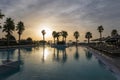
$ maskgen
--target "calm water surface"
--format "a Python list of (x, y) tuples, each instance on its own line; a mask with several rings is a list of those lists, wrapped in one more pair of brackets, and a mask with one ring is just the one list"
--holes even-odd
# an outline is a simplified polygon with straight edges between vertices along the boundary
[(59, 49), (51, 48), (46, 46), (44, 47), (31, 48), (17, 49), (12, 49), (8, 51), (6, 50), (0, 50), (0, 64), (2, 64), (2, 61), (8, 59), (13, 60), (17, 60), (19, 59), (21, 61), (20, 70), (3, 77), (4, 76), (0, 77), (0, 80), (116, 80), (116, 79), (112, 73), (104, 67), (106, 66), (99, 60), (95, 58), (95, 56), (86, 49), (82, 47), (71, 47), (64, 49)]

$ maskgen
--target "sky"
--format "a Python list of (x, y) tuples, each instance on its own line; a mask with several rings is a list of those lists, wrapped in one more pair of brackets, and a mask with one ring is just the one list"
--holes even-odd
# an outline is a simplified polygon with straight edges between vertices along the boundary
[[(99, 32), (98, 34), (97, 28), (98, 26), (103, 25), (104, 29), (103, 34), (103, 36), (110, 36), (110, 34), (113, 29), (117, 29), (120, 34), (120, 8), (120, 0), (0, 0), (0, 8), (5, 15), (4, 19), (0, 21), (3, 22), (5, 21), (6, 17), (12, 17), (14, 20), (16, 24), (20, 21), (23, 21), (25, 25), (25, 30), (23, 33), (22, 38), (24, 39), (28, 37), (32, 37), (34, 41), (35, 40), (41, 40), (42, 38), (41, 30), (45, 29), (46, 31), (46, 40), (52, 40), (52, 31), (60, 31), (64, 30), (68, 32), (68, 35), (67, 40), (74, 40), (73, 34), (73, 32), (78, 31), (79, 31), (80, 34), (79, 41), (84, 41), (85, 39), (85, 33), (89, 31), (92, 33), (93, 37), (93, 39), (99, 37)], [(2, 33), (1, 32), (0, 37), (4, 37), (5, 33)], [(14, 32), (15, 37), (18, 39), (18, 36), (16, 32)]]

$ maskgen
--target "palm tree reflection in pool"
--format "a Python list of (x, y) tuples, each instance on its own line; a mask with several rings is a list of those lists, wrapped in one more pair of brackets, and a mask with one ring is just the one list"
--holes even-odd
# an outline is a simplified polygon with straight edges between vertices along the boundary
[(7, 51), (7, 55), (5, 56), (7, 56), (6, 60), (1, 61), (4, 63), (2, 64), (4, 64), (8, 63), (12, 61), (10, 58), (11, 57), (12, 59), (13, 55), (15, 49), (10, 49), (12, 50), (8, 49), (5, 51)]
[(21, 52), (19, 47), (18, 50), (18, 61), (20, 65), (23, 65), (24, 63), (22, 59), (21, 61)]
[(74, 57), (77, 61), (79, 58), (78, 46), (76, 46), (76, 51)]
[(84, 51), (86, 52), (86, 57), (89, 61), (92, 57), (92, 53), (88, 51)]
[(43, 45), (43, 53), (42, 62), (46, 61), (45, 60), (45, 45)]
[[(67, 56), (66, 49), (58, 49), (54, 48), (53, 59), (55, 61), (65, 63), (67, 59)], [(57, 49), (57, 54), (56, 52)], [(61, 54), (62, 52), (62, 56)], [(61, 52), (61, 53), (60, 54), (60, 52)]]

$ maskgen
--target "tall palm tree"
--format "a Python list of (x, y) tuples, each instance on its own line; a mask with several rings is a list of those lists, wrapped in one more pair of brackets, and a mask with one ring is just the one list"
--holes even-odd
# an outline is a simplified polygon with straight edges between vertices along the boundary
[(6, 37), (7, 35), (7, 44), (9, 47), (9, 38), (12, 33), (15, 29), (15, 27), (14, 20), (10, 18), (7, 18), (5, 23), (3, 27), (3, 32), (6, 32), (7, 33)]
[(59, 42), (59, 38), (61, 34), (61, 32), (57, 32), (56, 34), (57, 40), (57, 44)]
[(75, 31), (74, 34), (74, 36), (76, 40), (76, 44), (77, 46), (77, 41), (79, 37), (80, 36), (78, 31)]
[(91, 32), (87, 32), (85, 36), (85, 38), (89, 39), (88, 40), (88, 45), (90, 41), (90, 38), (92, 38), (92, 33)]
[(118, 31), (115, 29), (113, 29), (111, 33), (111, 35), (112, 37), (118, 35)]
[(25, 29), (24, 23), (20, 21), (20, 23), (19, 21), (16, 27), (17, 32), (19, 36), (19, 45), (20, 43), (21, 36), (23, 32)]
[(63, 42), (64, 40), (66, 44), (66, 39), (68, 35), (67, 31), (62, 31), (61, 34), (63, 38)]
[(54, 39), (54, 45), (55, 43), (55, 39), (57, 36), (56, 35), (57, 33), (58, 32), (54, 31), (53, 30), (52, 35)]
[(43, 36), (43, 41), (45, 41), (45, 34), (46, 34), (45, 30), (42, 30), (41, 32)]
[(2, 19), (5, 15), (1, 13), (1, 9), (0, 11), (0, 19)]
[[(0, 19), (2, 19), (4, 17), (4, 14), (2, 14), (0, 9)], [(2, 28), (1, 25), (0, 25), (0, 30)], [(1, 23), (0, 24), (1, 24)]]
[(102, 25), (100, 26), (98, 26), (97, 30), (99, 31), (100, 35), (100, 42), (102, 38), (102, 33), (104, 29)]

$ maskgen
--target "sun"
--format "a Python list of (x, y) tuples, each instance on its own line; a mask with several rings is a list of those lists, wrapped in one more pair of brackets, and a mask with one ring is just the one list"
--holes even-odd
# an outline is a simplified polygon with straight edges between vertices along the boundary
[(50, 28), (46, 27), (45, 27), (40, 30), (45, 30), (46, 34), (44, 35), (47, 37), (51, 36), (52, 31), (51, 30)]
[(42, 39), (42, 35), (41, 31), (44, 30), (45, 30), (46, 34), (45, 35), (45, 39), (50, 39), (52, 35), (52, 30), (50, 26), (46, 25), (41, 25), (43, 26), (39, 26), (39, 30), (40, 32), (39, 33), (41, 36)]

